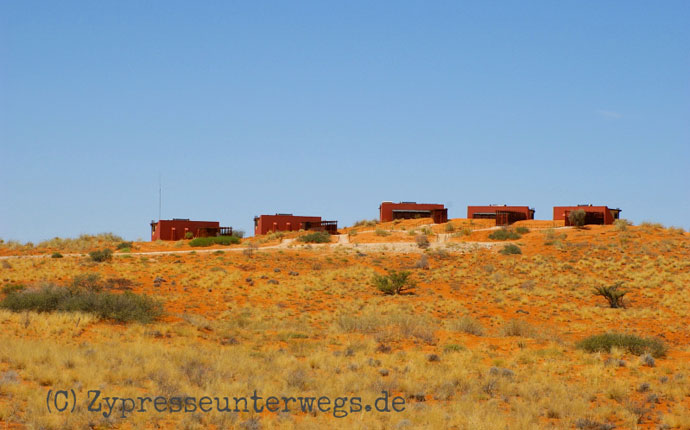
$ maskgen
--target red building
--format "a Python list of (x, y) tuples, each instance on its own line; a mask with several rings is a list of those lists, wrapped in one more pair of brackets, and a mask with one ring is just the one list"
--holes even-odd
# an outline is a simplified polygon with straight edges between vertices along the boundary
[(380, 206), (380, 222), (389, 222), (398, 219), (432, 218), (434, 223), (444, 223), (448, 221), (447, 209), (441, 204), (424, 204), (413, 202), (402, 202), (398, 203), (388, 202), (382, 202)]
[(533, 220), (534, 216), (535, 210), (526, 206), (488, 205), (490, 206), (468, 206), (467, 211), (467, 218), (472, 219), (496, 219), (496, 225), (508, 225), (520, 220)]
[(262, 215), (254, 218), (255, 235), (262, 235), (270, 232), (283, 231), (297, 231), (302, 230), (325, 231), (331, 234), (337, 234), (337, 221), (322, 221), (320, 216), (295, 216), (291, 214), (276, 214), (274, 215)]
[(575, 206), (557, 206), (553, 208), (553, 220), (564, 220), (566, 226), (570, 226), (569, 214), (573, 211), (580, 210), (584, 210), (586, 215), (585, 218), (585, 224), (601, 224), (605, 225), (612, 224), (619, 216), (621, 209), (611, 209), (606, 206), (579, 205)]
[(191, 233), (192, 237), (202, 237), (217, 236), (232, 235), (232, 228), (228, 227), (220, 227), (220, 223), (216, 221), (191, 221), (188, 219), (174, 219), (170, 220), (151, 221), (151, 241), (162, 240), (180, 240), (188, 238), (188, 233)]

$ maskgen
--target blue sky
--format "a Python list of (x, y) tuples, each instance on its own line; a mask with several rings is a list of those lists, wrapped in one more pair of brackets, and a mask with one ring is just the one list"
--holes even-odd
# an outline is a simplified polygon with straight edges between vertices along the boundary
[(596, 1), (406, 2), (38, 2), (0, 2), (0, 238), (27, 241), (111, 231), (130, 239), (149, 238), (149, 221), (158, 217), (158, 175), (163, 181), (163, 216), (213, 220), (251, 232), (253, 215), (286, 212), (337, 219), (341, 225), (377, 217), (379, 203), (384, 200), (446, 203), (451, 217), (464, 217), (469, 204), (514, 204), (535, 206), (537, 219), (551, 219), (552, 206), (589, 203), (623, 208), (622, 216), (637, 223), (648, 220), (690, 229), (690, 2)]

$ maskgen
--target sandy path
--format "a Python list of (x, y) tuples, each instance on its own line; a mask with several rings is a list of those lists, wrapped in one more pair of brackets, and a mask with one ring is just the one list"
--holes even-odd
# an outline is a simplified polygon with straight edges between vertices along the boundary
[[(329, 244), (296, 244), (294, 239), (286, 239), (277, 245), (259, 247), (256, 251), (266, 251), (290, 249), (340, 248), (371, 251), (372, 252), (401, 252), (405, 253), (414, 252), (420, 253), (424, 251), (413, 242), (391, 242), (354, 244), (349, 242), (347, 235), (337, 235), (338, 240)], [(245, 247), (235, 247), (233, 248), (213, 248), (190, 250), (174, 250), (119, 253), (113, 253), (113, 257), (132, 256), (144, 256), (167, 255), (197, 253), (212, 253), (220, 250), (226, 252), (243, 252)], [(446, 244), (447, 238), (440, 240), (440, 236), (438, 240), (430, 243), (429, 249), (441, 248), (450, 251), (466, 252), (482, 248), (489, 248), (502, 244), (494, 242), (469, 242)], [(8, 256), (0, 256), (0, 260), (31, 258), (50, 258), (52, 254)], [(62, 257), (84, 257), (87, 253), (65, 253)]]
[[(415, 252), (420, 253), (424, 251), (413, 242), (351, 243), (347, 234), (336, 235), (337, 240), (329, 244), (301, 244), (295, 243), (295, 239), (283, 239), (280, 244), (260, 247), (256, 251), (266, 251), (288, 249), (342, 248), (364, 250), (375, 252), (400, 252), (404, 253)], [(443, 249), (453, 252), (466, 252), (481, 249), (487, 249), (503, 244), (503, 242), (449, 242), (448, 238), (452, 237), (452, 233), (438, 233), (435, 240), (430, 243), (429, 249)], [(245, 247), (236, 247), (234, 248), (209, 248), (189, 250), (148, 251), (125, 253), (113, 253), (113, 257), (141, 255), (139, 256), (199, 253), (211, 253), (219, 250), (227, 252), (242, 252)], [(27, 258), (51, 258), (51, 253), (32, 255), (0, 256), (0, 260)], [(573, 227), (550, 227), (529, 229), (535, 231), (551, 229), (555, 230), (569, 229)], [(88, 253), (65, 253), (63, 257), (83, 257)], [(495, 230), (502, 227), (490, 227), (472, 230), (481, 231)], [(360, 233), (370, 232), (367, 230)], [(406, 230), (398, 230), (403, 232)]]

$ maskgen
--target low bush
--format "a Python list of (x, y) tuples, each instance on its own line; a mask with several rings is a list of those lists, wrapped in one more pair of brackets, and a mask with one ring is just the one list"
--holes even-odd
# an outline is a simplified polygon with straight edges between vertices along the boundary
[(83, 252), (87, 250), (92, 250), (99, 247), (113, 247), (124, 240), (121, 237), (112, 233), (100, 233), (102, 234), (92, 235), (84, 234), (76, 238), (60, 238), (56, 237), (52, 239), (39, 243), (37, 247), (59, 250), (63, 252), (68, 251), (72, 251)]
[(453, 237), (459, 237), (468, 236), (472, 234), (472, 230), (469, 228), (465, 227), (460, 229), (454, 233), (453, 232)]
[(16, 312), (26, 311), (47, 312), (82, 312), (94, 314), (101, 318), (122, 322), (137, 321), (143, 323), (149, 323), (162, 315), (162, 305), (156, 301), (148, 297), (127, 292), (120, 294), (69, 289), (55, 286), (48, 286), (38, 290), (14, 292), (6, 296), (0, 303), (0, 307)]
[(499, 252), (504, 255), (518, 254), (522, 254), (521, 248), (518, 246), (514, 244), (508, 244), (504, 246), (504, 248)]
[(446, 259), (450, 258), (450, 254), (446, 249), (438, 248), (434, 248), (436, 249), (431, 249), (427, 251), (427, 254), (432, 257), (439, 259)]
[(544, 233), (544, 245), (550, 246), (555, 245), (560, 245), (568, 236), (564, 233), (557, 234), (555, 230), (549, 227)]
[(386, 275), (375, 275), (373, 278), (373, 282), (377, 289), (387, 295), (397, 295), (409, 292), (415, 287), (415, 283), (410, 278), (411, 272), (407, 271), (392, 271)]
[(316, 232), (309, 233), (301, 236), (296, 239), (300, 242), (309, 243), (331, 243), (331, 237), (329, 233), (322, 231), (314, 231)]
[(444, 230), (446, 233), (451, 233), (455, 231), (455, 227), (454, 226), (451, 222), (447, 222), (445, 225)]
[(623, 299), (623, 297), (627, 294), (626, 290), (620, 289), (624, 282), (620, 281), (610, 286), (605, 286), (595, 287), (594, 292), (595, 295), (599, 295), (605, 298), (608, 302), (611, 308), (624, 308), (625, 306)]
[(242, 238), (244, 237), (245, 233), (243, 230), (234, 230), (233, 229), (232, 236), (234, 236), (241, 239)]
[(521, 235), (515, 231), (504, 228), (496, 230), (488, 235), (489, 239), (496, 240), (502, 240), (500, 241), (509, 240), (513, 240), (520, 239)]
[(429, 267), (428, 257), (424, 254), (422, 254), (419, 260), (415, 263), (414, 268), (423, 269), (428, 269)]
[(51, 258), (63, 258), (63, 255), (61, 253), (57, 252), (53, 252), (51, 255)]
[(22, 291), (26, 288), (24, 285), (20, 284), (8, 284), (2, 287), (2, 292), (5, 294), (10, 294), (16, 292)]
[(530, 325), (524, 321), (515, 319), (511, 319), (502, 326), (501, 330), (501, 334), (505, 336), (509, 336), (530, 337), (534, 335), (535, 329)]
[(95, 262), (103, 262), (110, 261), (112, 258), (112, 250), (105, 248), (107, 249), (93, 251), (89, 252), (90, 259)]
[(125, 278), (109, 278), (104, 282), (104, 287), (110, 289), (123, 290), (127, 290), (131, 289), (134, 284), (132, 280)]
[(464, 351), (467, 349), (463, 346), (458, 344), (448, 344), (444, 346), (444, 352), (455, 352)]
[(517, 226), (519, 227), (515, 227), (515, 232), (521, 235), (529, 233), (529, 228), (522, 226)]
[(281, 239), (285, 236), (284, 232), (280, 231), (278, 231), (269, 233), (265, 236), (265, 238), (266, 241), (278, 240), (283, 240)]
[(378, 228), (375, 230), (375, 234), (378, 236), (389, 236), (391, 233), (389, 231), (382, 229)]
[(607, 333), (588, 337), (577, 343), (578, 348), (582, 349), (588, 352), (610, 352), (613, 347), (623, 349), (635, 355), (651, 354), (655, 358), (666, 356), (667, 347), (661, 340), (653, 338), (645, 338), (629, 334), (611, 333)]
[(212, 237), (200, 237), (193, 239), (188, 244), (193, 247), (204, 247), (216, 245), (230, 245), (237, 244), (241, 242), (241, 238), (234, 236), (216, 236)]
[(469, 316), (464, 316), (456, 320), (451, 323), (451, 329), (455, 331), (462, 332), (473, 335), (478, 336), (482, 336), (484, 333), (484, 329), (482, 325), (475, 319)]
[(74, 277), (70, 286), (70, 290), (74, 291), (97, 292), (103, 290), (104, 284), (101, 279), (100, 275), (96, 274), (79, 274)]
[(418, 247), (424, 249), (428, 248), (430, 245), (428, 238), (425, 234), (419, 234), (415, 236), (415, 241)]
[(374, 226), (378, 224), (378, 221), (374, 219), (370, 220), (361, 220), (354, 223), (353, 227), (363, 227), (368, 226), (366, 227)]
[(613, 222), (615, 230), (620, 231), (624, 231), (628, 229), (626, 228), (632, 225), (632, 223), (631, 222), (625, 219), (618, 219)]
[(133, 242), (121, 241), (116, 247), (117, 250), (131, 249), (133, 246)]

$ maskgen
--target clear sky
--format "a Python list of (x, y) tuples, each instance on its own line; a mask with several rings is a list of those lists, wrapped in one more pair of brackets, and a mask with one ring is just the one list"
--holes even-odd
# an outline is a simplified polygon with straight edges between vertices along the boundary
[(163, 1), (61, 2), (0, 1), (0, 238), (27, 241), (111, 231), (128, 239), (149, 238), (151, 219), (158, 219), (158, 176), (163, 176), (162, 217), (213, 220), (253, 233), (253, 215), (283, 212), (337, 219), (340, 225), (378, 217), (378, 205), (384, 200), (446, 203), (450, 217), (465, 217), (467, 204), (511, 204), (535, 206), (537, 219), (551, 219), (553, 206), (589, 203), (623, 208), (621, 216), (637, 223), (648, 220), (690, 229), (690, 1), (602, 1), (297, 2)]

